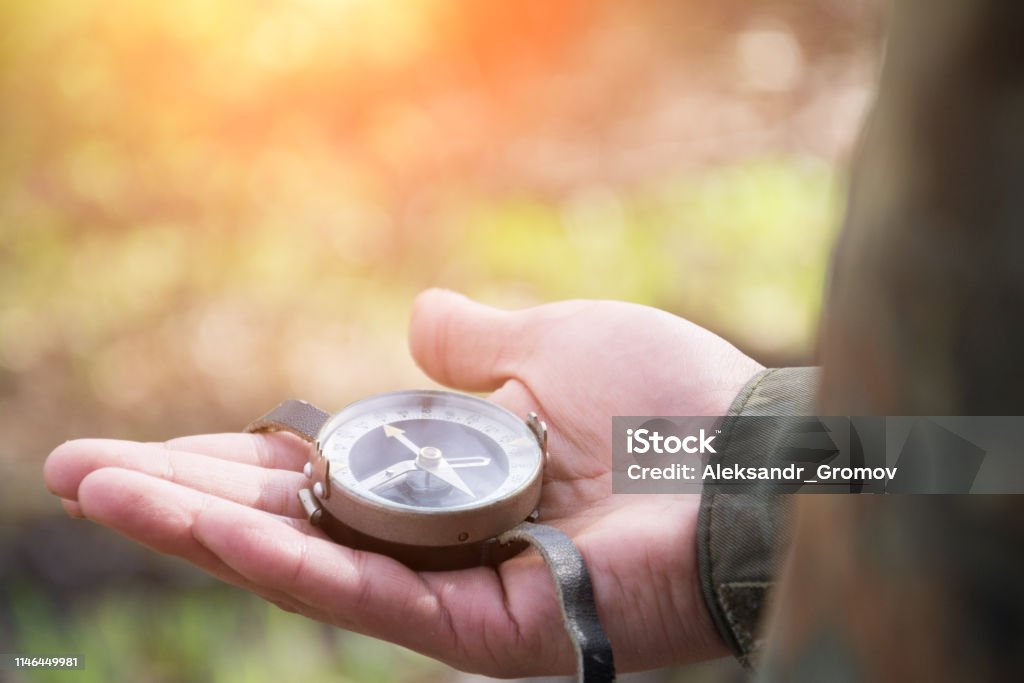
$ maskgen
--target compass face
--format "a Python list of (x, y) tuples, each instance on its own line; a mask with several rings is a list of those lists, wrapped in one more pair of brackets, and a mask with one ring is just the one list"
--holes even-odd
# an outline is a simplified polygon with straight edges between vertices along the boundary
[(330, 462), (331, 484), (381, 506), (429, 513), (486, 507), (518, 492), (534, 480), (541, 465), (541, 449), (535, 436), (520, 418), (492, 403), (467, 395), (435, 391), (413, 391), (378, 395), (350, 405), (332, 418), (320, 432), (320, 450)]

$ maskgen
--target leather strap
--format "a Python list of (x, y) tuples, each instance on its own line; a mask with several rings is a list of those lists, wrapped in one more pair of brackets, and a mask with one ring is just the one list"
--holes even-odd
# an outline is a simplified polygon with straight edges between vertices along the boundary
[(616, 676), (611, 646), (599, 619), (589, 574), (582, 556), (570, 537), (554, 527), (524, 522), (497, 537), (500, 543), (509, 543), (519, 541), (527, 541), (539, 551), (551, 574), (561, 608), (565, 627), (573, 643), (577, 656), (577, 680), (583, 683), (604, 683), (614, 681)]
[[(497, 537), (498, 544), (506, 545), (520, 545), (525, 542), (537, 548), (545, 562), (553, 579), (566, 630), (573, 644), (577, 657), (577, 680), (582, 683), (612, 683), (616, 677), (611, 646), (599, 619), (590, 578), (584, 559), (570, 538), (560, 530), (544, 525), (524, 522)], [(265, 415), (245, 427), (245, 432), (288, 431), (314, 444), (322, 426), (331, 416), (308, 402), (297, 400), (286, 400)]]
[(329, 419), (330, 415), (310, 403), (299, 400), (290, 399), (283, 402), (263, 416), (249, 424), (244, 431), (249, 433), (267, 431), (285, 431), (296, 435), (311, 443), (315, 443), (320, 430), (324, 423)]

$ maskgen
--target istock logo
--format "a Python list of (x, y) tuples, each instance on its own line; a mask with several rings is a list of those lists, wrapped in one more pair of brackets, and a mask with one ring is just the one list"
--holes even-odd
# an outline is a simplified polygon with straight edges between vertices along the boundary
[(665, 454), (675, 454), (681, 451), (689, 454), (700, 453), (717, 453), (711, 443), (715, 439), (715, 435), (708, 436), (702, 427), (697, 435), (692, 435), (681, 438), (674, 435), (664, 437), (658, 432), (643, 428), (639, 429), (626, 429), (628, 454), (644, 454), (648, 453)]

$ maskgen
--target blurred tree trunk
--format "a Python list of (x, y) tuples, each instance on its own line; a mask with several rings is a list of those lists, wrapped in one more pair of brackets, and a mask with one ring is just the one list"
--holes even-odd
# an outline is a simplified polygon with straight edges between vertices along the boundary
[[(1017, 358), (1024, 346), (1024, 4), (997, 0), (906, 0), (895, 3), (879, 98), (863, 139), (842, 238), (834, 261), (820, 350), (824, 366), (821, 408), (824, 414), (1024, 415), (1024, 364)], [(779, 680), (1012, 680), (1024, 667), (1024, 592), (1018, 579), (1024, 566), (1024, 500), (1017, 496), (815, 497), (802, 500), (788, 573), (776, 597), (776, 613), (767, 630), (766, 678)]]

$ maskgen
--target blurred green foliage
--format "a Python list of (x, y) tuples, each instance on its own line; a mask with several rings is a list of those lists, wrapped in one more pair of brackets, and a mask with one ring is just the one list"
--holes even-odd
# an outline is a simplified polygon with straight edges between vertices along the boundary
[(344, 226), (331, 236), (308, 226), (255, 225), (242, 232), (210, 231), (199, 238), (192, 230), (171, 225), (147, 225), (112, 231), (80, 231), (59, 223), (10, 226), (0, 235), (0, 244), (11, 265), (0, 273), (0, 347), (8, 370), (27, 370), (58, 345), (89, 363), (126, 333), (156, 323), (190, 305), (236, 297), (239, 303), (294, 318), (311, 317), (357, 324), (381, 309), (404, 308), (415, 290), (436, 282), (494, 299), (618, 298), (664, 307), (718, 326), (724, 334), (763, 352), (804, 352), (811, 342), (837, 209), (831, 169), (820, 162), (760, 160), (665, 180), (631, 193), (590, 188), (559, 203), (530, 197), (477, 197), (454, 205), (435, 220), (442, 227), (426, 239), (417, 239), (417, 256), (361, 266), (350, 252), (402, 247), (371, 244), (375, 236), (349, 237)]
[(69, 613), (60, 609), (36, 586), (29, 584), (7, 585), (16, 635), (13, 642), (5, 643), (5, 651), (42, 654), (84, 655), (84, 669), (75, 671), (41, 670), (17, 674), (10, 682), (57, 683), (74, 679), (77, 683), (205, 683), (256, 683), (275, 681), (382, 683), (440, 680), (445, 674), (445, 668), (432, 660), (370, 638), (348, 634), (279, 609), (259, 599), (222, 586), (212, 586), (175, 591), (129, 589), (97, 595), (72, 608)]

